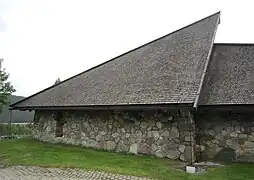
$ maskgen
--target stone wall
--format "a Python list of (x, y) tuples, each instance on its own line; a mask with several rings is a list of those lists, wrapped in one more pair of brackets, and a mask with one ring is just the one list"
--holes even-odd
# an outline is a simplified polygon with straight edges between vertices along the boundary
[(219, 112), (205, 112), (199, 113), (196, 117), (195, 129), (192, 114), (187, 111), (92, 111), (78, 111), (62, 112), (64, 124), (63, 129), (63, 137), (56, 137), (56, 122), (55, 113), (48, 111), (36, 111), (34, 121), (33, 137), (39, 140), (54, 143), (63, 143), (113, 151), (140, 154), (154, 155), (158, 157), (163, 157), (171, 159), (179, 159), (183, 161), (194, 161), (197, 156), (199, 160), (204, 160), (213, 159), (221, 161), (250, 161), (254, 162), (254, 114), (243, 112), (233, 113), (229, 111)]
[(254, 114), (249, 113), (245, 112), (238, 112), (233, 113), (229, 111), (222, 112), (205, 112), (199, 115), (197, 122), (199, 126), (200, 134), (200, 142), (196, 142), (201, 144), (202, 154), (202, 159), (213, 159), (221, 161), (254, 161), (254, 122), (253, 120)]
[(55, 113), (48, 111), (36, 111), (35, 115), (33, 137), (39, 140), (54, 143), (63, 143), (77, 145), (99, 149), (103, 149), (111, 151), (123, 152), (137, 154), (141, 154), (154, 155), (158, 157), (165, 157), (171, 159), (179, 159), (185, 161), (195, 160), (192, 146), (195, 142), (194, 138), (195, 134), (193, 127), (193, 119), (191, 113), (187, 111), (118, 111), (78, 111), (62, 112), (64, 121), (63, 132), (63, 137), (55, 137), (56, 123)]

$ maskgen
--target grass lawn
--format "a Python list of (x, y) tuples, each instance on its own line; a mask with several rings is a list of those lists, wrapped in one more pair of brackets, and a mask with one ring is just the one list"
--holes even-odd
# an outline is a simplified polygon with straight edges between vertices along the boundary
[(182, 179), (197, 180), (206, 180), (210, 179), (221, 180), (229, 179), (236, 180), (254, 180), (254, 164), (232, 164), (224, 167), (213, 169), (209, 169), (208, 173), (201, 175), (193, 175), (185, 173), (186, 172), (177, 171), (172, 168), (177, 162), (154, 157), (144, 156), (125, 155), (125, 154), (109, 152), (83, 148), (60, 144), (56, 145), (38, 142), (30, 139), (25, 139), (21, 140), (15, 140), (0, 142), (0, 163), (30, 165), (48, 166), (59, 167), (75, 167), (98, 170), (131, 175), (143, 176), (160, 179), (169, 179), (178, 180)]

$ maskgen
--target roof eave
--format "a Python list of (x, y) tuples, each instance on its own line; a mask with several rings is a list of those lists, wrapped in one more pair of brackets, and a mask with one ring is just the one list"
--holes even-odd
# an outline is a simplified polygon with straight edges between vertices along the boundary
[(212, 110), (219, 111), (239, 111), (237, 110), (244, 111), (251, 111), (249, 110), (253, 111), (254, 107), (254, 104), (237, 104), (229, 103), (227, 104), (213, 104), (199, 105), (199, 109), (202, 111), (205, 110), (209, 110), (214, 111)]
[(156, 110), (162, 109), (160, 110), (167, 109), (179, 109), (188, 108), (188, 109), (193, 107), (193, 103), (173, 103), (171, 104), (142, 104), (122, 105), (101, 105), (81, 106), (33, 106), (11, 107), (10, 105), (10, 109), (13, 110), (38, 110), (50, 110), (54, 111), (65, 110), (141, 110), (141, 109), (145, 110), (158, 109)]

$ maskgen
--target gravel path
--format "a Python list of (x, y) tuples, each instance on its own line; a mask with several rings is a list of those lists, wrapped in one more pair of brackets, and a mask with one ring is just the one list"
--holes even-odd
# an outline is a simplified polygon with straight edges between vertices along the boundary
[(33, 166), (12, 166), (4, 168), (0, 168), (0, 180), (82, 180), (117, 180), (149, 180), (146, 178), (132, 176), (128, 176), (115, 174), (103, 172), (90, 170), (86, 170), (74, 168), (45, 168)]

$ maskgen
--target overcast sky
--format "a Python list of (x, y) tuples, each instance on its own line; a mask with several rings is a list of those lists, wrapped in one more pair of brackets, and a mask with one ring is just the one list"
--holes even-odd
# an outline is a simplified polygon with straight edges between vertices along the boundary
[(124, 1), (114, 0), (89, 1), (61, 0), (0, 0), (0, 58), (4, 58), (4, 63), (3, 65), (10, 74), (10, 78), (17, 91), (13, 94), (17, 95), (28, 96), (52, 85), (58, 77), (63, 80), (134, 48), (171, 32), (200, 19), (219, 11), (221, 11), (221, 24), (219, 25), (215, 41), (222, 42), (254, 43), (254, 24), (253, 20), (254, 14), (252, 1), (243, 0), (241, 1), (224, 0), (202, 1), (188, 0), (184, 1), (178, 0), (155, 1), (143, 0), (128, 0)]

